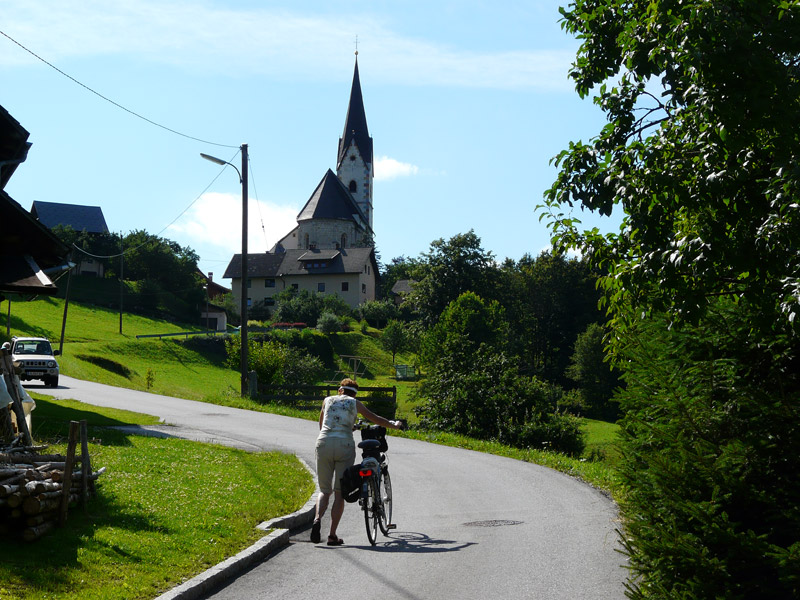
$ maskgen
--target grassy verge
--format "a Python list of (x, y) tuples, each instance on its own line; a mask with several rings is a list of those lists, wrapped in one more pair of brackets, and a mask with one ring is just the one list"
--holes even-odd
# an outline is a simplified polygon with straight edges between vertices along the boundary
[[(278, 404), (263, 405), (239, 396), (239, 373), (223, 366), (224, 357), (218, 349), (211, 351), (202, 344), (184, 344), (172, 338), (135, 340), (135, 335), (184, 331), (190, 328), (132, 315), (124, 315), (125, 336), (119, 334), (118, 312), (71, 303), (67, 328), (66, 354), (58, 359), (65, 374), (102, 383), (217, 404), (313, 420), (318, 419), (318, 410), (301, 410)], [(585, 420), (586, 452), (579, 459), (533, 450), (521, 450), (444, 433), (406, 433), (429, 441), (504, 455), (548, 466), (578, 477), (615, 495), (619, 493), (613, 469), (617, 456), (614, 438), (618, 427), (614, 424)], [(340, 355), (363, 356), (359, 378), (364, 386), (397, 386), (398, 416), (413, 424), (418, 422), (413, 410), (419, 403), (415, 396), (416, 382), (393, 379), (391, 354), (382, 349), (377, 330), (369, 330), (368, 336), (355, 332), (333, 335), (320, 342), (333, 353), (338, 369), (347, 370), (351, 365)], [(64, 302), (56, 298), (26, 303), (14, 303), (12, 313), (12, 334), (43, 335), (58, 339)], [(412, 363), (413, 357), (399, 354), (396, 363)]]
[[(0, 598), (40, 599), (53, 598), (66, 599), (151, 598), (242, 550), (264, 534), (254, 527), (264, 520), (297, 510), (314, 491), (310, 476), (294, 457), (278, 453), (250, 453), (230, 448), (169, 438), (161, 439), (131, 436), (106, 428), (111, 425), (153, 423), (153, 417), (95, 407), (71, 401), (57, 401), (36, 394), (37, 407), (33, 414), (36, 438), (64, 439), (70, 419), (86, 419), (89, 425), (90, 449), (94, 468), (105, 466), (108, 470), (98, 481), (98, 495), (90, 502), (86, 514), (80, 508), (72, 508), (67, 523), (31, 545), (6, 539), (0, 546)], [(50, 450), (63, 452), (64, 448), (55, 443)]]

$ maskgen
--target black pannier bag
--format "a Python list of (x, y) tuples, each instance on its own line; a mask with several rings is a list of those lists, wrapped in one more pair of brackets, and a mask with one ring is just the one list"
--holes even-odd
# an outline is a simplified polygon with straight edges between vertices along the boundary
[(361, 430), (361, 435), (362, 441), (372, 439), (378, 440), (380, 444), (379, 451), (385, 453), (388, 449), (388, 444), (386, 438), (386, 428), (381, 426), (371, 426)]
[(351, 503), (356, 502), (360, 496), (362, 479), (359, 473), (361, 465), (359, 464), (355, 464), (346, 469), (341, 479), (341, 492), (346, 502)]

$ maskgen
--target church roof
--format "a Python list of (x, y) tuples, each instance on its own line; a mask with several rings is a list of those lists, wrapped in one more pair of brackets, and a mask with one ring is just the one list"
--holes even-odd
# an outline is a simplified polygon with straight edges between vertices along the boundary
[(31, 210), (31, 214), (47, 227), (52, 228), (58, 225), (69, 226), (74, 230), (79, 232), (84, 230), (89, 233), (109, 233), (102, 211), (101, 207), (38, 201), (34, 201)]
[[(374, 249), (370, 247), (341, 249), (290, 249), (280, 253), (270, 253), (248, 254), (248, 278), (276, 277), (293, 275), (362, 273), (366, 262), (372, 263), (373, 273), (377, 275), (377, 265), (374, 255)], [(222, 277), (228, 279), (241, 278), (241, 254), (235, 254)], [(314, 260), (319, 261), (315, 267)]]
[(368, 222), (354, 201), (350, 193), (331, 169), (328, 170), (297, 218), (298, 222), (313, 219), (339, 219), (355, 221), (360, 221), (359, 225), (363, 227)]
[[(270, 277), (277, 276), (285, 253), (264, 253), (252, 254), (248, 253), (247, 258), (247, 264), (248, 278), (261, 277)], [(241, 253), (234, 255), (224, 273), (223, 278), (241, 278)]]
[(373, 148), (372, 139), (369, 134), (361, 90), (357, 59), (356, 62), (346, 120), (342, 137), (340, 139), (337, 164), (337, 168), (341, 165), (352, 142), (354, 141), (364, 161), (368, 163), (373, 163)]

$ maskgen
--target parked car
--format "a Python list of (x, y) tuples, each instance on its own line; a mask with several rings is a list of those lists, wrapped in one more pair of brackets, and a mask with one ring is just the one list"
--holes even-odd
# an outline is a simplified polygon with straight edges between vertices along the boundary
[(48, 339), (39, 337), (13, 337), (12, 342), (12, 358), (15, 364), (20, 367), (20, 380), (32, 380), (37, 379), (43, 381), (46, 386), (54, 388), (58, 386), (59, 372), (59, 366), (54, 356), (61, 354), (58, 350), (54, 352)]

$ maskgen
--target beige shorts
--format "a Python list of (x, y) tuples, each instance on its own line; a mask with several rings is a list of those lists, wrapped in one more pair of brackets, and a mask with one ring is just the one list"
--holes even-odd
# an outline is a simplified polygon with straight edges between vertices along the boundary
[(328, 494), (332, 491), (341, 491), (340, 481), (345, 469), (354, 464), (356, 455), (355, 444), (353, 438), (326, 437), (318, 439), (315, 447), (317, 477), (320, 490), (323, 494)]

